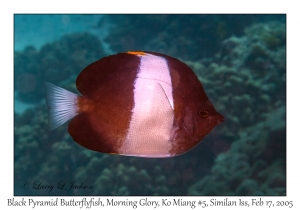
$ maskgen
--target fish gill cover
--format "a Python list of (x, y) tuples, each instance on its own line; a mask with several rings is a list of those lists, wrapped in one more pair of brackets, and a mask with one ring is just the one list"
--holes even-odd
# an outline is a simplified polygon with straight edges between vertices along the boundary
[[(103, 48), (104, 44), (94, 35), (85, 32), (65, 35), (60, 39), (51, 43), (47, 43), (39, 49), (29, 46), (21, 51), (15, 51), (15, 100), (30, 104), (34, 107), (21, 112), (15, 112), (14, 135), (14, 195), (286, 195), (286, 60), (286, 38), (285, 15), (110, 15), (106, 15), (96, 26), (100, 29), (109, 21), (114, 25), (105, 41), (113, 52), (132, 50), (148, 50), (161, 52), (179, 58), (190, 66), (201, 80), (208, 96), (220, 113), (224, 114), (226, 121), (215, 129), (202, 143), (187, 154), (169, 159), (145, 159), (107, 155), (86, 150), (73, 142), (67, 132), (67, 124), (52, 132), (48, 130), (47, 113), (42, 85), (44, 81), (52, 82), (75, 93), (75, 78), (86, 65), (106, 55)], [(73, 188), (69, 190), (57, 189), (64, 183), (68, 184), (72, 183), (92, 186), (91, 189), (82, 190)], [(55, 185), (53, 191), (45, 187)], [(38, 190), (38, 186), (46, 188)]]

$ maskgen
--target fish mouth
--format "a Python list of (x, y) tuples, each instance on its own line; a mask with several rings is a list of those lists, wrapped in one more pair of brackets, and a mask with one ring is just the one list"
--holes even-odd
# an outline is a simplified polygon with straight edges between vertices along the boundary
[[(187, 130), (185, 123), (183, 121), (182, 127), (185, 132), (187, 135), (188, 136), (193, 139), (198, 141), (199, 139), (203, 139), (215, 126), (221, 124), (223, 121), (224, 123), (225, 118), (220, 114), (218, 112), (216, 118), (214, 115), (214, 119), (211, 120), (213, 120), (215, 125), (214, 124), (213, 128), (209, 129), (207, 132), (207, 134), (195, 137), (193, 134), (193, 133), (188, 132), (188, 128)], [(195, 129), (198, 129), (194, 127), (194, 131), (192, 132), (196, 132)], [(216, 123), (218, 124), (215, 124)]]
[(218, 116), (218, 122), (217, 120), (218, 124), (222, 124), (220, 123), (224, 122), (224, 118), (220, 113)]

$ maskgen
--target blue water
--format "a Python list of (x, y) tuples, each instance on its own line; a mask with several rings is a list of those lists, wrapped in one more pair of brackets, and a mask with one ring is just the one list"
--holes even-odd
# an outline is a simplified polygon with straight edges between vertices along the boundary
[(105, 27), (100, 28), (102, 29), (97, 28), (97, 24), (101, 19), (104, 15), (71, 15), (65, 14), (67, 15), (14, 15), (15, 45), (15, 50), (19, 51), (30, 45), (40, 48), (43, 44), (55, 41), (65, 34), (69, 34), (79, 32), (88, 32), (94, 34), (102, 41), (109, 33), (110, 23)]
[[(15, 51), (19, 51), (23, 50), (27, 46), (33, 46), (38, 50), (43, 44), (55, 41), (62, 37), (62, 36), (66, 34), (70, 34), (78, 32), (87, 32), (93, 34), (103, 41), (103, 48), (107, 53), (111, 53), (111, 51), (108, 44), (102, 40), (108, 35), (111, 25), (109, 22), (105, 27), (97, 28), (97, 23), (102, 19), (103, 15), (71, 15), (65, 14), (67, 15), (14, 15), (14, 29), (15, 33), (14, 42), (14, 47)], [(15, 111), (18, 113), (22, 113), (28, 108), (32, 107), (32, 104), (24, 103), (16, 98), (15, 103)]]

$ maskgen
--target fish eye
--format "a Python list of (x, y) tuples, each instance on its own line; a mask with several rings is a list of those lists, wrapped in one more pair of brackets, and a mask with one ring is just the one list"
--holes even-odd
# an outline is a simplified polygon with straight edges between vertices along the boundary
[(202, 118), (207, 118), (210, 114), (207, 110), (203, 109), (200, 109), (198, 112), (198, 116)]

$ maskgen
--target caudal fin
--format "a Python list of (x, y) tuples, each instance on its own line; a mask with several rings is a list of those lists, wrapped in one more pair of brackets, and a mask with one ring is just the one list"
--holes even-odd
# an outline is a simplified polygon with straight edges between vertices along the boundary
[(78, 95), (59, 87), (47, 82), (45, 83), (46, 95), (46, 101), (48, 108), (48, 113), (50, 131), (58, 127), (74, 117), (78, 114), (77, 101)]

